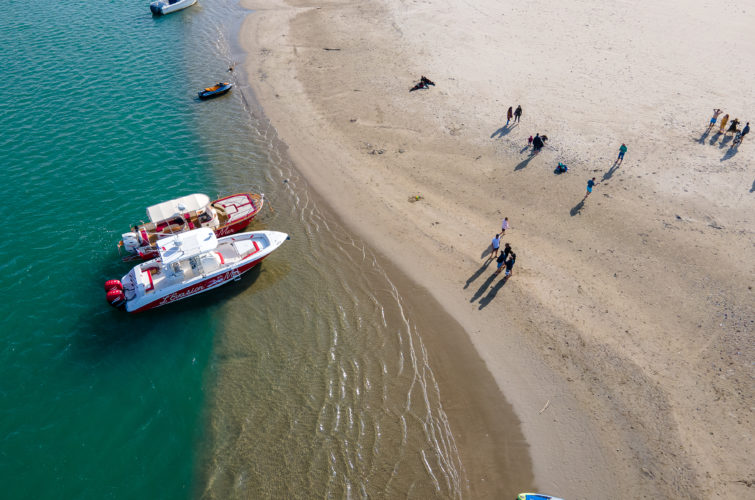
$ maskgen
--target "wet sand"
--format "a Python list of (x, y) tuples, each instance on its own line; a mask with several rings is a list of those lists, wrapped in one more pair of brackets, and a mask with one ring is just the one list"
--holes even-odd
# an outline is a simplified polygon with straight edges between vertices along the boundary
[[(241, 40), (249, 54), (247, 68), (254, 90), (297, 167), (351, 229), (433, 297), (460, 324), (518, 416), (531, 453), (537, 487), (568, 498), (603, 498), (623, 491), (628, 497), (728, 498), (746, 494), (750, 476), (753, 332), (752, 282), (755, 199), (751, 196), (753, 149), (747, 142), (733, 149), (732, 136), (705, 130), (712, 107), (721, 107), (742, 123), (755, 114), (755, 97), (742, 86), (753, 79), (753, 15), (743, 4), (715, 6), (676, 1), (664, 6), (646, 0), (629, 6), (587, 2), (578, 5), (541, 2), (481, 2), (473, 6), (449, 2), (334, 2), (323, 5), (302, 0), (246, 3), (258, 10), (245, 21)], [(484, 262), (486, 250), (504, 215), (512, 220), (506, 238), (519, 254), (513, 278), (503, 283)], [(541, 131), (551, 138), (537, 157), (528, 152), (527, 137)], [(521, 123), (505, 126), (505, 108), (521, 104), (525, 110)], [(437, 83), (427, 90), (407, 92), (423, 73)], [(726, 37), (708, 28), (711, 15), (728, 28)], [(586, 180), (597, 178), (597, 189), (584, 201)], [(630, 147), (623, 163), (614, 160), (622, 142)], [(570, 166), (568, 175), (552, 174), (559, 160)]]

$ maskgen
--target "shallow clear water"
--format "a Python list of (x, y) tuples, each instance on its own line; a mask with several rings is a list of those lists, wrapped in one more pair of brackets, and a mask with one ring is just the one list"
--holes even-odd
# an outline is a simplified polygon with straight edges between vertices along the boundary
[[(2, 189), (7, 219), (0, 242), (0, 332), (0, 474), (6, 498), (344, 497), (460, 497), (468, 491), (466, 476), (424, 344), (401, 295), (370, 251), (353, 238), (314, 200), (259, 111), (242, 76), (244, 56), (234, 38), (245, 12), (232, 1), (206, 2), (162, 18), (152, 18), (146, 2), (60, 3), (10, 0), (0, 15), (3, 75)], [(102, 282), (122, 276), (129, 266), (119, 261), (116, 245), (121, 233), (144, 216), (145, 206), (197, 191), (213, 195), (247, 190), (264, 191), (268, 206), (249, 228), (287, 231), (293, 238), (239, 283), (143, 315), (131, 316), (106, 306)], [(229, 95), (204, 103), (195, 98), (198, 88), (229, 78), (237, 86)]]

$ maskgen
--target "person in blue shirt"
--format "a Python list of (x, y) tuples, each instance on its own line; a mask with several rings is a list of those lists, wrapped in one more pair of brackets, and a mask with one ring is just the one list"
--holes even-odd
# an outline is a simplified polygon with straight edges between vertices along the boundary
[(619, 154), (617, 160), (617, 162), (623, 162), (624, 156), (628, 149), (626, 145), (623, 142), (619, 150)]
[(585, 199), (589, 196), (592, 191), (593, 188), (596, 184), (596, 179), (594, 176), (593, 178), (587, 181), (587, 185)]

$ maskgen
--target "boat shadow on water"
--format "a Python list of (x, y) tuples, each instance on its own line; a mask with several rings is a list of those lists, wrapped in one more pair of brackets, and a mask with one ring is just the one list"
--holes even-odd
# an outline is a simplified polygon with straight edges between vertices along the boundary
[(217, 313), (244, 293), (263, 293), (288, 275), (290, 271), (290, 264), (279, 258), (275, 263), (264, 262), (247, 271), (239, 281), (233, 281), (211, 290), (156, 308), (136, 314), (130, 314), (121, 309), (113, 309), (103, 299), (102, 307), (80, 318), (79, 334), (76, 344), (81, 353), (97, 359), (104, 355), (108, 355), (117, 346), (117, 352), (122, 354), (125, 347), (137, 345), (154, 335), (174, 337), (178, 339), (197, 329), (196, 324), (213, 320), (208, 318)]

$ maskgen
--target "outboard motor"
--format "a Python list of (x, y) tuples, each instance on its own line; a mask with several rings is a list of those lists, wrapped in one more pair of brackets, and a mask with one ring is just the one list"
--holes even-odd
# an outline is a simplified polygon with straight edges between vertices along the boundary
[(150, 4), (150, 9), (153, 15), (154, 15), (158, 16), (163, 14), (162, 10), (165, 4), (161, 1), (155, 1)]
[(106, 299), (108, 303), (114, 307), (119, 308), (125, 305), (126, 299), (123, 289), (122, 283), (118, 280), (107, 280), (104, 286), (106, 291)]
[(127, 252), (132, 253), (136, 253), (140, 245), (139, 237), (138, 237), (137, 233), (130, 232), (122, 234), (122, 240), (124, 248)]

